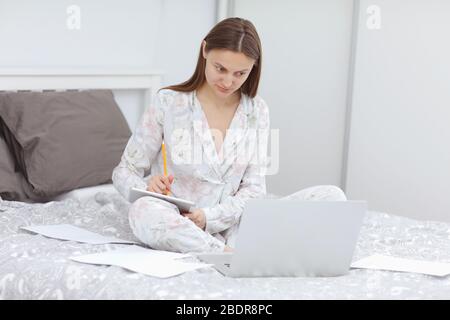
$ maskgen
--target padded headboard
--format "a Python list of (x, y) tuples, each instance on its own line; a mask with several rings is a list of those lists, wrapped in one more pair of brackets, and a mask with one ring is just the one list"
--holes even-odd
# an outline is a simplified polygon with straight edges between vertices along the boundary
[(115, 94), (124, 91), (136, 90), (143, 91), (144, 100), (139, 107), (136, 114), (127, 117), (126, 112), (118, 101), (132, 129), (138, 117), (149, 103), (152, 95), (161, 87), (162, 77), (162, 72), (154, 70), (142, 69), (97, 69), (87, 68), (65, 69), (58, 68), (40, 69), (34, 69), (0, 68), (0, 91), (35, 91), (54, 90), (58, 91), (71, 90), (96, 89), (111, 89)]

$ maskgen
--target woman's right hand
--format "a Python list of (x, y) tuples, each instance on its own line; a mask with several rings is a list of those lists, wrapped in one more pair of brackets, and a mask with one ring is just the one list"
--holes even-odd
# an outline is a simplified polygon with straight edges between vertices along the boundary
[(166, 176), (162, 175), (155, 175), (150, 178), (148, 182), (147, 191), (149, 191), (166, 195), (170, 192), (170, 187), (174, 179), (173, 175)]

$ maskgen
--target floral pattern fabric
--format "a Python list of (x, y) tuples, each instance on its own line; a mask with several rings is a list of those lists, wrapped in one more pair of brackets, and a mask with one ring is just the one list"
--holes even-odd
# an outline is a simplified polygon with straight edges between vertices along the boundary
[[(214, 235), (222, 241), (226, 240), (228, 234), (239, 221), (247, 199), (264, 197), (266, 193), (265, 170), (267, 163), (267, 146), (269, 131), (269, 114), (267, 104), (259, 97), (251, 98), (245, 95), (242, 96), (220, 150), (216, 151), (216, 146), (204, 112), (195, 92), (184, 93), (166, 89), (160, 91), (153, 97), (152, 102), (145, 111), (134, 133), (128, 142), (120, 162), (113, 172), (113, 182), (118, 191), (128, 200), (131, 187), (146, 189), (148, 176), (163, 174), (163, 161), (161, 151), (161, 145), (164, 140), (167, 153), (167, 168), (169, 174), (173, 174), (175, 178), (171, 188), (172, 196), (193, 201), (200, 208), (204, 210), (206, 217), (206, 233)], [(138, 230), (141, 222), (147, 226), (146, 213), (138, 213), (134, 209), (129, 222)], [(161, 209), (156, 202), (148, 199), (135, 206), (148, 213)], [(212, 240), (210, 246), (220, 249), (224, 245)], [(161, 222), (152, 221), (157, 224)]]

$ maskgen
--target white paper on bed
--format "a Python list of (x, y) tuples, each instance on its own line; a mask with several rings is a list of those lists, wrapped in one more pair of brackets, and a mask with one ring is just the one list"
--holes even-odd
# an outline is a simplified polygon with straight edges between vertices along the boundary
[(126, 244), (136, 244), (136, 242), (121, 239), (113, 237), (104, 236), (72, 225), (66, 224), (61, 224), (57, 225), (51, 225), (29, 226), (24, 226), (20, 228), (26, 230), (36, 233), (52, 238), (63, 240), (75, 241), (78, 242), (94, 244), (119, 243)]
[(125, 248), (100, 253), (70, 257), (71, 260), (83, 263), (91, 264), (110, 265), (118, 266), (132, 271), (160, 278), (166, 278), (178, 275), (190, 271), (211, 266), (210, 264), (198, 263), (188, 263), (175, 260), (175, 259), (187, 257), (191, 255), (148, 249), (137, 246), (133, 246)]
[(450, 263), (433, 262), (429, 261), (417, 260), (395, 257), (378, 254), (375, 254), (355, 262), (350, 266), (353, 268), (376, 269), (405, 272), (418, 273), (442, 277), (450, 274)]

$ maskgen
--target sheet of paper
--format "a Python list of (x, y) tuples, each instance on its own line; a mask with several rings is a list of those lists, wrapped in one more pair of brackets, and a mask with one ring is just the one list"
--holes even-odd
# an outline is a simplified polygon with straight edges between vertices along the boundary
[(436, 276), (446, 276), (450, 274), (450, 263), (444, 263), (427, 261), (410, 259), (401, 258), (377, 254), (375, 254), (355, 262), (350, 266), (353, 268), (378, 269), (384, 270), (406, 272), (419, 273)]
[(110, 265), (118, 266), (132, 271), (160, 278), (166, 278), (174, 276), (190, 271), (211, 266), (210, 264), (196, 263), (188, 263), (175, 260), (176, 259), (185, 257), (190, 255), (170, 252), (147, 249), (135, 246), (100, 253), (69, 257), (71, 260), (83, 263), (91, 264)]
[(94, 244), (116, 243), (129, 244), (136, 244), (136, 242), (121, 239), (113, 237), (103, 236), (99, 234), (71, 225), (67, 224), (62, 224), (58, 225), (50, 225), (28, 226), (21, 227), (21, 229), (27, 230), (36, 233), (52, 238), (64, 240), (76, 241), (78, 242)]

